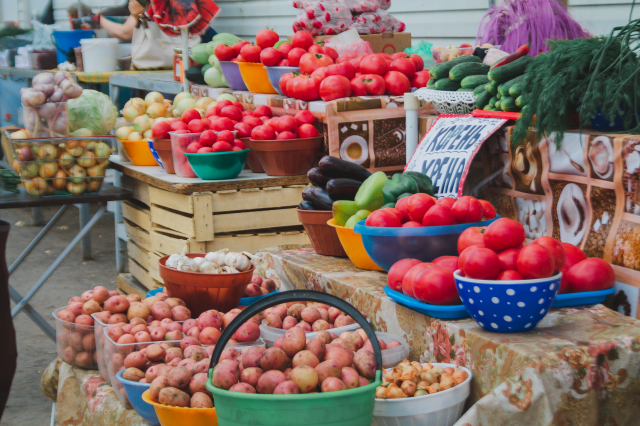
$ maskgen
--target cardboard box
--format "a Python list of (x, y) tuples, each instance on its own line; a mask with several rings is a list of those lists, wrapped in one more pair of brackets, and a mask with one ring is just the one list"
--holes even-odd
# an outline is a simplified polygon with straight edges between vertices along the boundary
[[(397, 32), (395, 33), (388, 33), (365, 35), (359, 35), (362, 39), (369, 42), (373, 49), (374, 53), (383, 53), (392, 54), (404, 51), (405, 48), (411, 47), (411, 33), (407, 32)], [(323, 35), (323, 36), (314, 36), (314, 42), (324, 41), (334, 36)], [(288, 39), (291, 40), (292, 36), (288, 36)]]

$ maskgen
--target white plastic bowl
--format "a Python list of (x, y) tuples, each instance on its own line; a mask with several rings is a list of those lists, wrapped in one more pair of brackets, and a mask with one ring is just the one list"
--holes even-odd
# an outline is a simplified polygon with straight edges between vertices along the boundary
[[(272, 347), (276, 340), (281, 336), (285, 334), (286, 330), (267, 326), (266, 324), (266, 320), (263, 320), (259, 327), (260, 329), (260, 337), (265, 341), (267, 349), (268, 348)], [(359, 324), (355, 323), (346, 326), (325, 330), (338, 335), (345, 331), (354, 331), (361, 328)], [(306, 339), (312, 340), (316, 336), (317, 332), (305, 332)]]
[(401, 346), (389, 349), (382, 350), (382, 364), (383, 368), (390, 368), (394, 367), (408, 357), (410, 350), (409, 346), (405, 339), (397, 335), (383, 332), (377, 332), (375, 333), (378, 338), (386, 343), (395, 340), (401, 343)]
[[(375, 399), (373, 425), (378, 426), (453, 426), (462, 415), (466, 399), (470, 394), (470, 386), (473, 375), (471, 371), (464, 367), (457, 367), (462, 369), (468, 374), (468, 378), (462, 383), (448, 390), (425, 396), (397, 399)], [(456, 368), (454, 364), (440, 363), (432, 363), (433, 366)]]

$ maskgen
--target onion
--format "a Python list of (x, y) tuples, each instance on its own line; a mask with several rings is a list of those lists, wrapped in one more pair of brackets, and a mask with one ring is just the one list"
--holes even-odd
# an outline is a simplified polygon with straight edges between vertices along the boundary
[(30, 148), (25, 146), (21, 147), (16, 149), (16, 155), (18, 159), (19, 162), (27, 162), (32, 160), (33, 158), (32, 152)]
[(144, 101), (146, 105), (150, 105), (154, 103), (162, 103), (164, 102), (164, 98), (162, 94), (158, 92), (149, 92), (145, 97)]
[(89, 151), (85, 151), (82, 157), (81, 157), (76, 160), (77, 164), (81, 166), (81, 167), (88, 168), (94, 166), (96, 163), (95, 154)]
[(50, 144), (45, 144), (40, 146), (37, 152), (37, 157), (42, 160), (46, 161), (55, 159), (55, 158), (57, 154), (57, 148)]
[(68, 192), (76, 195), (81, 194), (85, 192), (87, 186), (83, 179), (81, 182), (77, 183), (71, 182), (67, 183), (67, 184), (66, 188)]
[(86, 171), (88, 176), (93, 177), (101, 177), (105, 176), (105, 166), (99, 164), (89, 168), (88, 167)]
[(65, 80), (71, 80), (73, 83), (73, 76), (69, 73), (65, 71), (58, 71), (55, 75), (53, 79), (54, 83), (60, 86), (63, 82)]
[(41, 179), (31, 179), (33, 180), (28, 180), (24, 182), (24, 186), (27, 193), (32, 196), (40, 196), (45, 195), (47, 188), (47, 184), (45, 180)]
[(102, 178), (90, 178), (92, 179), (88, 179), (87, 192), (97, 192), (100, 190), (102, 183), (104, 179)]
[(67, 168), (72, 166), (74, 163), (74, 157), (67, 152), (64, 152), (58, 156), (58, 159), (61, 167)]
[[(70, 179), (72, 183), (79, 183), (83, 182), (87, 175), (85, 169), (80, 166), (76, 164), (76, 165), (72, 166), (68, 171), (71, 178), (72, 179)], [(73, 191), (68, 191), (71, 192)]]
[(123, 116), (127, 121), (132, 122), (135, 118), (144, 113), (144, 112), (140, 113), (140, 112), (137, 108), (132, 105), (129, 105), (124, 107), (121, 112)]
[(56, 162), (43, 162), (39, 164), (38, 169), (38, 173), (41, 178), (45, 179), (49, 179), (54, 177), (58, 170), (58, 166)]
[(47, 98), (53, 94), (55, 90), (55, 86), (52, 84), (34, 84), (33, 86), (32, 84), (32, 89), (38, 92), (40, 92), (44, 94)]
[(55, 80), (53, 75), (50, 73), (40, 73), (33, 77), (32, 82), (32, 86), (43, 84), (53, 85)]
[(36, 91), (32, 89), (27, 89), (29, 90), (24, 91), (21, 97), (21, 101), (23, 106), (28, 107), (41, 105), (45, 103), (46, 99), (45, 95), (41, 92)]
[(38, 168), (35, 162), (28, 162), (30, 163), (26, 163), (20, 164), (20, 174), (23, 179), (30, 179), (36, 177), (38, 173)]
[(66, 152), (72, 156), (73, 157), (79, 157), (84, 153), (84, 149), (80, 143), (80, 141), (74, 140), (69, 140), (66, 144), (65, 146)]
[(65, 187), (67, 182), (67, 176), (65, 172), (61, 169), (59, 169), (56, 174), (54, 179), (53, 180), (53, 185), (56, 189), (60, 190), (64, 190)]

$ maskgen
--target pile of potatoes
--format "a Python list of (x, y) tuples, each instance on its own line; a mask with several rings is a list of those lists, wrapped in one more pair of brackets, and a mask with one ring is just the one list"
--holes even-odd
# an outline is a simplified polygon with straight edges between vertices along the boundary
[(254, 297), (259, 296), (266, 295), (275, 291), (276, 287), (275, 282), (271, 279), (264, 279), (259, 275), (253, 275), (250, 283), (245, 290), (245, 297)]
[(464, 370), (451, 367), (444, 368), (432, 365), (431, 362), (424, 366), (417, 362), (412, 362), (406, 359), (393, 369), (383, 370), (383, 384), (376, 389), (375, 397), (379, 399), (394, 399), (423, 396), (447, 390), (461, 384), (468, 378), (468, 374)]
[(272, 348), (253, 347), (242, 353), (235, 353), (233, 348), (225, 349), (213, 372), (212, 383), (215, 387), (235, 392), (269, 394), (293, 394), (340, 391), (368, 385), (375, 376), (375, 358), (372, 352), (362, 348), (368, 338), (362, 329), (354, 333), (345, 332), (339, 337), (325, 330), (319, 331), (313, 339), (307, 341), (302, 327), (294, 326), (275, 342)]
[(354, 319), (338, 309), (321, 303), (295, 301), (297, 302), (289, 302), (264, 310), (266, 325), (270, 327), (288, 330), (296, 326), (301, 328), (306, 332), (316, 332), (350, 325), (355, 323)]

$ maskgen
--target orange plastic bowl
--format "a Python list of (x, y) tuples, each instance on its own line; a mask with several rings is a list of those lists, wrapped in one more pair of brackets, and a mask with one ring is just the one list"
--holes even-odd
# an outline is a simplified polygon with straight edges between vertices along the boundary
[(134, 141), (124, 140), (121, 141), (124, 149), (127, 155), (133, 164), (137, 166), (158, 166), (158, 164), (150, 150), (148, 144), (147, 140)]
[[(206, 310), (214, 309), (225, 313), (238, 306), (240, 300), (243, 296), (246, 288), (250, 282), (253, 275), (254, 267), (247, 271), (234, 274), (212, 274), (182, 271), (167, 267), (166, 262), (169, 257), (168, 255), (159, 259), (159, 272), (169, 295), (183, 300), (192, 313), (192, 317), (196, 317)], [(185, 255), (190, 258), (204, 257), (206, 253), (190, 253)]]

